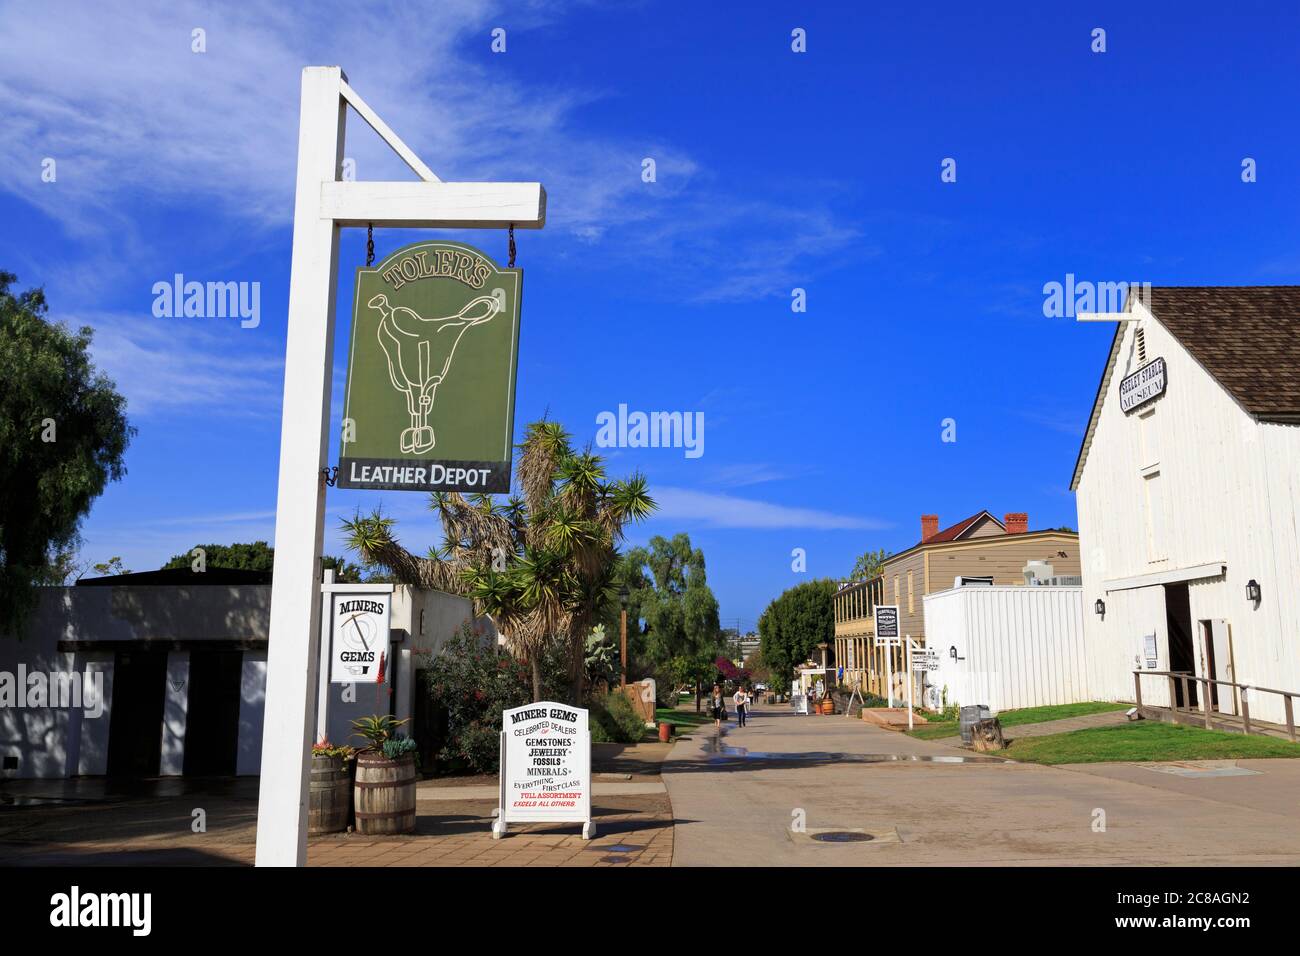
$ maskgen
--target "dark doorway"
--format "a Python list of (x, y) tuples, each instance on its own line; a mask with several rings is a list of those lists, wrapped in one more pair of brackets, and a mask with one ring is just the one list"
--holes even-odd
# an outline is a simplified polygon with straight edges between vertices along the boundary
[(237, 650), (195, 650), (190, 653), (189, 681), (186, 716), (183, 771), (186, 776), (219, 776), (236, 774), (243, 653)]
[(423, 775), (430, 776), (437, 768), (436, 755), (446, 742), (448, 731), (449, 714), (445, 706), (435, 703), (427, 691), (427, 671), (417, 670), (413, 682), (412, 708), (413, 716), (410, 734), (419, 746), (420, 768)]
[(115, 656), (112, 689), (107, 768), (108, 775), (126, 777), (151, 777), (159, 774), (166, 677), (167, 653), (162, 651), (131, 650), (117, 652)]
[[(1189, 590), (1186, 583), (1164, 585), (1167, 633), (1169, 649), (1170, 671), (1176, 674), (1185, 673), (1195, 676), (1196, 668), (1190, 609)], [(1189, 701), (1184, 700), (1183, 681), (1175, 680), (1176, 705), (1182, 709), (1198, 707), (1197, 684), (1191, 680), (1187, 682)]]

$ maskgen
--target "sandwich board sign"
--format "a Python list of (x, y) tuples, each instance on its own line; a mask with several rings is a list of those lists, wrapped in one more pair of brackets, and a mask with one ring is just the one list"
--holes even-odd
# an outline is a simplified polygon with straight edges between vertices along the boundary
[(343, 591), (332, 593), (332, 609), (330, 683), (382, 683), (387, 662), (386, 655), (389, 648), (392, 594), (379, 592), (353, 593)]
[(582, 839), (591, 839), (595, 834), (591, 801), (589, 712), (584, 709), (549, 701), (535, 703), (504, 711), (500, 741), (500, 801), (497, 818), (492, 825), (492, 837), (498, 839), (505, 835), (510, 822), (564, 822), (583, 823)]
[(340, 487), (438, 492), (507, 493), (510, 488), (522, 270), (500, 268), (484, 252), (457, 241), (431, 240), (403, 246), (372, 267), (357, 269), (347, 374), (338, 483)]

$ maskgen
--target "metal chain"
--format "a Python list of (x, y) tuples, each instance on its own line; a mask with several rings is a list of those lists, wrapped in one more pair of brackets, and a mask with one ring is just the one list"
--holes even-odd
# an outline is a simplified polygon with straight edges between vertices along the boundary
[(516, 246), (514, 236), (514, 226), (512, 222), (509, 227), (508, 236), (508, 254), (509, 252), (508, 268), (515, 268), (516, 264)]
[(368, 224), (367, 239), (366, 265), (367, 269), (373, 265), (375, 255), (374, 250), (373, 223)]

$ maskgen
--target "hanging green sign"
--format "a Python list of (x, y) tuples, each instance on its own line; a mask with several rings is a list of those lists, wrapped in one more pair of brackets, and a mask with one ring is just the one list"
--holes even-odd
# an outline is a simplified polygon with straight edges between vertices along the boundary
[(338, 486), (349, 488), (502, 493), (509, 492), (520, 313), (522, 269), (501, 269), (482, 252), (462, 243), (439, 240), (414, 243), (394, 252), (373, 267), (357, 269), (344, 408)]

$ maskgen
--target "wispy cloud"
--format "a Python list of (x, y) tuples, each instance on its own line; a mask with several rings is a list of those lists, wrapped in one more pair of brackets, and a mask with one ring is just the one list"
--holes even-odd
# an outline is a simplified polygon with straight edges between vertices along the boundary
[[(140, 208), (183, 211), (247, 230), (243, 242), (269, 241), (290, 223), (297, 145), (299, 73), (305, 63), (343, 63), (355, 88), (445, 180), (541, 179), (548, 189), (548, 230), (582, 248), (619, 229), (619, 242), (602, 242), (602, 256), (614, 267), (634, 260), (663, 271), (674, 294), (700, 302), (738, 301), (785, 294), (815, 269), (825, 269), (857, 236), (823, 201), (789, 188), (767, 197), (741, 196), (681, 147), (652, 130), (637, 139), (581, 128), (580, 108), (609, 95), (609, 90), (517, 82), (509, 56), (486, 57), (491, 28), (508, 11), (512, 38), (567, 14), (565, 4), (510, 6), (489, 0), (453, 0), (432, 5), (364, 7), (338, 0), (300, 7), (217, 7), (201, 2), (137, 2), (111, 11), (90, 2), (35, 6), (0, 1), (0, 95), (7, 107), (0, 129), (0, 184), (60, 223), (88, 259), (104, 258), (103, 241), (113, 238), (111, 262), (76, 267), (107, 281), (170, 251), (138, 221)], [(359, 118), (351, 116), (347, 147), (360, 179), (409, 179), (413, 176)], [(197, 240), (221, 255), (228, 228), (205, 230)], [(657, 182), (643, 183), (640, 163), (647, 155), (657, 162)], [(48, 157), (57, 161), (57, 183), (41, 182), (41, 162)], [(191, 52), (191, 31), (205, 29), (206, 53)]]
[(893, 527), (889, 523), (872, 518), (838, 514), (821, 510), (790, 506), (729, 495), (670, 486), (656, 486), (652, 493), (659, 506), (654, 519), (696, 523), (700, 526), (737, 529), (879, 530)]
[(213, 319), (165, 319), (121, 313), (55, 313), (51, 317), (72, 327), (88, 325), (95, 329), (91, 351), (97, 366), (112, 379), (128, 401), (128, 411), (132, 418), (201, 408), (206, 416), (273, 416), (278, 413), (281, 394), (283, 359), (279, 346), (254, 330), (240, 330), (237, 320)]
[(739, 487), (803, 477), (813, 472), (812, 468), (804, 466), (792, 468), (777, 466), (765, 463), (739, 463), (717, 468), (708, 477), (712, 483), (728, 487)]

